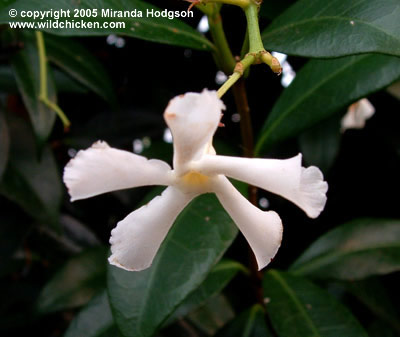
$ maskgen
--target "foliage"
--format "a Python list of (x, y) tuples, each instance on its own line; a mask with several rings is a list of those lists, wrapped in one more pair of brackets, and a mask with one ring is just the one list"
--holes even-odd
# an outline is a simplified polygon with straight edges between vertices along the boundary
[[(193, 7), (194, 18), (138, 17), (123, 18), (79, 17), (86, 22), (124, 22), (125, 28), (11, 29), (9, 25), (11, 8), (19, 13), (11, 22), (42, 22), (41, 18), (22, 18), (22, 10), (134, 10), (146, 13), (147, 9), (186, 11), (189, 3), (163, 0), (1, 0), (0, 5), (0, 125), (1, 281), (3, 288), (0, 329), (4, 335), (26, 335), (34, 331), (43, 336), (88, 337), (224, 336), (331, 337), (400, 336), (397, 304), (400, 262), (400, 217), (397, 197), (400, 186), (400, 139), (398, 130), (400, 102), (394, 85), (389, 92), (384, 89), (400, 80), (400, 2), (396, 0), (330, 0), (264, 1), (260, 9), (261, 39), (246, 33), (245, 13), (229, 4), (248, 0), (209, 1)], [(161, 115), (169, 99), (184, 92), (219, 88), (214, 78), (219, 70), (231, 76), (220, 92), (227, 107), (223, 122), (226, 127), (218, 131), (214, 144), (218, 153), (263, 157), (291, 157), (302, 151), (305, 163), (321, 167), (329, 184), (328, 204), (321, 218), (311, 221), (275, 196), (239, 187), (250, 199), (267, 198), (272, 209), (280, 211), (285, 228), (282, 247), (272, 264), (258, 274), (242, 237), (215, 197), (207, 194), (192, 201), (175, 222), (149, 270), (130, 273), (107, 264), (109, 232), (121, 218), (160, 192), (160, 188), (124, 190), (71, 204), (61, 181), (63, 167), (75, 153), (101, 138), (119, 148), (133, 150), (148, 157), (171, 161), (172, 145), (162, 139), (166, 128)], [(340, 132), (340, 120), (350, 105), (367, 96), (377, 111), (364, 129)], [(279, 77), (257, 63), (265, 63), (278, 73), (262, 48), (287, 54), (297, 76), (286, 89), (281, 86)], [(195, 27), (203, 16), (207, 16), (211, 32), (201, 34)], [(250, 32), (259, 27), (251, 13), (246, 11)], [(250, 119), (241, 114), (240, 132), (237, 114), (243, 112), (243, 104), (251, 110)], [(243, 74), (234, 69), (238, 54), (244, 65)]]

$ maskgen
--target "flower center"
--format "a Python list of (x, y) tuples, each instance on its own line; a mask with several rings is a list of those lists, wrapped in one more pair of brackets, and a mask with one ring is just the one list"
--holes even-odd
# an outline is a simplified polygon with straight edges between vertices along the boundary
[(209, 181), (209, 177), (194, 171), (190, 171), (190, 172), (183, 176), (182, 180), (184, 184), (195, 188), (207, 186)]

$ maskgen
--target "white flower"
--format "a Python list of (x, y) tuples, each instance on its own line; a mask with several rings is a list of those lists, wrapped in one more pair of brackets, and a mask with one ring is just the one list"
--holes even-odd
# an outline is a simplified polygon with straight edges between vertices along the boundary
[(318, 168), (314, 167), (305, 168), (301, 167), (301, 155), (285, 160), (240, 158), (216, 155), (211, 141), (220, 121), (224, 105), (215, 92), (205, 90), (201, 93), (187, 93), (171, 100), (164, 113), (165, 120), (172, 132), (174, 150), (173, 169), (165, 162), (158, 160), (149, 160), (139, 155), (109, 147), (105, 142), (97, 142), (89, 149), (80, 152), (67, 164), (64, 174), (64, 181), (68, 188), (72, 201), (116, 190), (147, 185), (163, 185), (168, 186), (161, 195), (155, 198), (149, 203), (133, 212), (117, 224), (112, 233), (110, 241), (112, 254), (109, 259), (110, 263), (127, 270), (141, 270), (150, 266), (158, 249), (178, 215), (193, 198), (204, 193), (214, 193), (242, 232), (255, 254), (260, 269), (266, 266), (275, 255), (281, 243), (282, 235), (282, 224), (279, 215), (272, 211), (264, 212), (253, 205), (239, 193), (225, 176), (240, 180), (282, 196), (291, 201), (304, 210), (309, 217), (316, 218), (323, 209), (326, 201), (327, 184)]
[(348, 129), (360, 129), (364, 128), (366, 121), (374, 115), (375, 111), (374, 106), (370, 103), (368, 99), (364, 98), (349, 106), (347, 112), (344, 116), (341, 121), (341, 131), (343, 132)]

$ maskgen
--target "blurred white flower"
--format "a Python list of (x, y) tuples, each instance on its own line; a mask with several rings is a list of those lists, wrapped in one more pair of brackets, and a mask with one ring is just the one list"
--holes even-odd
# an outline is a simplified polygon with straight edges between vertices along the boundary
[(163, 185), (168, 186), (163, 193), (144, 206), (131, 213), (114, 227), (110, 241), (112, 254), (109, 259), (110, 263), (127, 270), (141, 270), (150, 266), (157, 251), (177, 216), (192, 199), (203, 193), (214, 193), (244, 235), (255, 254), (259, 269), (265, 267), (275, 255), (281, 243), (283, 229), (280, 217), (273, 211), (264, 212), (253, 205), (239, 193), (226, 177), (232, 177), (282, 196), (291, 201), (304, 210), (308, 216), (314, 218), (318, 216), (325, 206), (327, 186), (319, 169), (315, 167), (303, 168), (301, 164), (301, 155), (285, 160), (267, 159), (255, 159), (221, 156), (216, 155), (212, 142), (213, 136), (219, 125), (224, 105), (215, 92), (205, 90), (201, 93), (189, 93), (176, 97), (169, 102), (164, 114), (165, 120), (172, 133), (174, 150), (173, 169), (165, 162), (158, 160), (148, 160), (144, 157), (125, 151), (112, 148), (102, 141), (96, 142), (91, 148), (79, 152), (65, 167), (64, 180), (73, 201), (120, 189), (149, 185)]
[(282, 53), (276, 52), (271, 52), (272, 56), (277, 58), (280, 64), (281, 64), (282, 70), (281, 83), (284, 88), (288, 87), (296, 77), (296, 73), (291, 66), (287, 60), (287, 55)]
[(343, 132), (348, 129), (360, 129), (364, 127), (367, 119), (371, 118), (375, 114), (375, 109), (373, 105), (365, 98), (364, 98), (354, 103), (348, 108), (347, 112), (344, 116), (341, 121), (341, 131)]

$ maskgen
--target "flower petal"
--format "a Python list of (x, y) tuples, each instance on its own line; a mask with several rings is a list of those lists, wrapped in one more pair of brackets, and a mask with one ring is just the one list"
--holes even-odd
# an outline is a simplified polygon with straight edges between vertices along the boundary
[(315, 219), (325, 207), (326, 199), (326, 194), (328, 187), (327, 183), (323, 180), (323, 176), (321, 172), (318, 168), (313, 166), (307, 168), (301, 167), (301, 154), (292, 158), (284, 160), (272, 159), (245, 158), (206, 155), (199, 161), (192, 164), (192, 169), (204, 174), (223, 174), (233, 178), (262, 188), (273, 193), (280, 195), (289, 200), (305, 211), (308, 216)]
[(138, 271), (148, 268), (151, 264), (161, 244), (178, 215), (183, 209), (193, 198), (195, 194), (185, 194), (175, 187), (169, 186), (161, 195), (156, 197), (146, 205), (129, 214), (126, 218), (119, 222), (116, 227), (112, 230), (110, 239), (112, 255), (109, 258), (109, 262), (114, 265), (129, 271)]
[(67, 165), (64, 170), (64, 182), (68, 188), (69, 193), (71, 197), (71, 201), (87, 198), (100, 194), (116, 190), (141, 186), (152, 185), (169, 185), (169, 177), (168, 173), (171, 169), (167, 163), (159, 160), (148, 160), (144, 157), (125, 151), (112, 148), (105, 142), (99, 141), (92, 145), (89, 149), (79, 151), (75, 157)]
[(208, 153), (209, 145), (221, 119), (221, 111), (226, 108), (223, 103), (218, 97), (216, 91), (209, 91), (205, 89), (202, 93), (188, 93), (173, 98), (169, 103), (165, 111), (164, 116), (166, 122), (171, 130), (173, 136), (174, 152), (174, 168), (178, 175), (185, 174), (186, 172), (185, 164), (190, 161), (200, 159), (204, 153)]
[(260, 270), (270, 263), (276, 254), (281, 244), (283, 227), (279, 216), (275, 211), (264, 212), (253, 205), (239, 193), (226, 177), (220, 176), (215, 187), (216, 195), (223, 206), (230, 215), (247, 240), (255, 255), (259, 269)]

